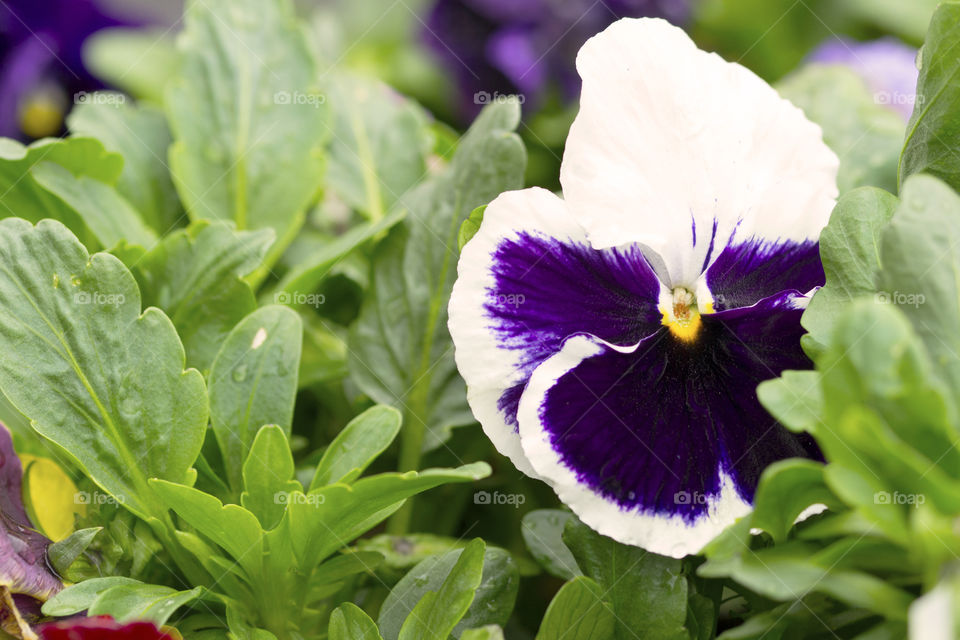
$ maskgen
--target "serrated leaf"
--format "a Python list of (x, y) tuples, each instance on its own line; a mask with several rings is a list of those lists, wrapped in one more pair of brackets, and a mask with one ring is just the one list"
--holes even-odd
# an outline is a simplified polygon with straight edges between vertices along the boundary
[(290, 435), (302, 342), (302, 326), (299, 316), (288, 308), (274, 305), (260, 308), (249, 315), (233, 329), (226, 339), (211, 368), (209, 387), (211, 424), (222, 454), (230, 485), (237, 492), (242, 486), (241, 471), (257, 433), (264, 424), (280, 425), (285, 435)]
[(293, 491), (303, 489), (300, 483), (292, 479), (295, 471), (293, 458), (284, 430), (276, 425), (265, 425), (257, 433), (243, 467), (243, 483), (244, 491), (241, 497), (241, 504), (258, 518), (264, 530), (270, 530), (277, 524), (285, 511), (288, 494)]
[(0, 221), (0, 275), (0, 353), (0, 387), (17, 408), (31, 419), (36, 430), (71, 453), (90, 477), (126, 507), (143, 517), (164, 512), (146, 481), (153, 477), (184, 483), (191, 478), (190, 468), (200, 451), (207, 421), (207, 400), (202, 376), (194, 370), (184, 371), (184, 352), (171, 322), (161, 311), (151, 308), (140, 314), (140, 295), (132, 275), (115, 257), (103, 253), (91, 255), (61, 223), (45, 220), (34, 227), (20, 218)]

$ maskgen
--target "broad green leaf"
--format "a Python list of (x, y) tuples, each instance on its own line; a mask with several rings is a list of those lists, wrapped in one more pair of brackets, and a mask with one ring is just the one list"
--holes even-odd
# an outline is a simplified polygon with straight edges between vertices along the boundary
[(171, 135), (163, 112), (149, 105), (134, 105), (118, 94), (106, 94), (114, 100), (89, 100), (74, 107), (67, 118), (68, 127), (73, 135), (94, 137), (101, 141), (108, 150), (122, 155), (124, 159), (123, 170), (115, 187), (140, 214), (145, 222), (157, 233), (164, 234), (176, 226), (181, 214), (181, 207), (167, 167), (167, 151), (171, 143)]
[(263, 532), (257, 518), (248, 510), (238, 505), (232, 504), (225, 505), (214, 497), (191, 487), (160, 480), (152, 480), (151, 484), (165, 501), (167, 506), (195, 529), (225, 550), (247, 573), (252, 580), (259, 575), (263, 550)]
[(482, 539), (475, 539), (459, 552), (455, 563), (436, 591), (430, 590), (423, 594), (413, 609), (406, 618), (398, 634), (398, 640), (447, 640), (454, 629), (469, 610), (481, 583), (485, 561), (484, 555), (486, 547)]
[(323, 170), (322, 147), (324, 126), (321, 97), (314, 86), (316, 71), (313, 58), (288, 0), (191, 0), (186, 9), (185, 26), (178, 43), (183, 56), (180, 72), (167, 91), (166, 103), (175, 142), (169, 153), (174, 182), (191, 218), (233, 220), (238, 230), (272, 228), (277, 238), (266, 259), (270, 266), (296, 234), (304, 220), (305, 210), (319, 189)]
[(573, 554), (580, 569), (600, 586), (616, 618), (616, 630), (612, 638), (627, 640), (636, 638), (665, 640), (672, 638), (687, 640), (689, 634), (685, 628), (688, 587), (681, 560), (657, 555), (638, 548), (621, 544), (599, 534), (574, 518), (567, 523), (562, 539)]
[(266, 306), (253, 312), (234, 328), (226, 339), (211, 368), (209, 387), (211, 424), (220, 448), (231, 487), (238, 491), (242, 484), (241, 469), (258, 431), (265, 424), (279, 425), (286, 435), (290, 435), (302, 341), (302, 327), (299, 315), (283, 306)]
[(756, 492), (751, 523), (753, 527), (763, 529), (772, 535), (775, 541), (783, 541), (799, 515), (806, 509), (814, 504), (839, 505), (837, 500), (824, 482), (822, 464), (814, 461), (802, 459), (790, 459), (777, 462), (765, 469)]
[(108, 615), (121, 622), (136, 620), (147, 620), (162, 626), (178, 608), (196, 599), (204, 589), (200, 586), (190, 590), (179, 591), (166, 586), (138, 583), (115, 585), (100, 593), (88, 609), (88, 616)]
[(40, 162), (32, 167), (30, 172), (37, 183), (64, 201), (80, 216), (102, 247), (109, 249), (125, 241), (129, 244), (150, 248), (156, 243), (157, 236), (144, 222), (137, 211), (111, 186), (93, 178), (85, 176), (74, 176), (69, 170), (50, 162)]
[(362, 610), (354, 604), (348, 602), (341, 605), (331, 613), (328, 635), (330, 640), (383, 640), (374, 621)]
[(273, 293), (272, 303), (296, 305), (298, 296), (315, 291), (338, 263), (361, 245), (404, 219), (407, 212), (403, 209), (396, 209), (378, 220), (358, 225), (331, 241), (318, 251), (312, 252), (306, 260), (296, 263), (283, 277)]
[(563, 528), (573, 516), (569, 512), (557, 509), (542, 509), (528, 512), (522, 519), (522, 535), (529, 551), (541, 566), (553, 575), (568, 580), (582, 574), (572, 554), (562, 540)]
[(486, 204), (473, 210), (468, 217), (462, 224), (458, 233), (458, 251), (461, 251), (467, 242), (479, 231), (483, 218), (486, 207)]
[(922, 175), (907, 179), (903, 186), (900, 204), (891, 222), (883, 232), (881, 248), (882, 269), (876, 281), (883, 300), (895, 306), (905, 313), (924, 342), (936, 368), (951, 388), (954, 398), (960, 398), (960, 262), (960, 228), (956, 223), (960, 216), (960, 197), (938, 178)]
[(47, 557), (52, 568), (60, 575), (64, 575), (73, 563), (87, 548), (96, 536), (104, 528), (98, 527), (79, 529), (66, 538), (50, 545), (47, 550)]
[(604, 591), (597, 582), (584, 576), (579, 576), (566, 583), (554, 597), (547, 609), (535, 640), (605, 640), (616, 637), (616, 617), (605, 597)]
[(114, 256), (102, 253), (91, 255), (62, 224), (47, 219), (35, 227), (21, 219), (0, 220), (0, 323), (0, 388), (16, 407), (32, 420), (35, 430), (67, 450), (94, 481), (132, 511), (143, 516), (164, 513), (147, 482), (148, 477), (188, 483), (194, 477), (190, 469), (202, 446), (208, 413), (203, 377), (195, 370), (184, 371), (184, 352), (171, 321), (160, 311), (151, 307), (141, 314), (140, 297), (133, 275)]
[(292, 479), (295, 471), (293, 458), (284, 430), (276, 425), (265, 425), (257, 432), (246, 461), (243, 466), (243, 481), (244, 491), (241, 497), (241, 504), (258, 518), (264, 530), (272, 529), (279, 521), (285, 511), (289, 493), (303, 488), (300, 483)]
[(454, 469), (428, 469), (420, 472), (388, 473), (360, 479), (351, 485), (335, 484), (313, 490), (306, 494), (298, 493), (291, 494), (288, 510), (294, 550), (302, 567), (312, 567), (338, 549), (374, 527), (399, 508), (408, 497), (443, 484), (474, 481), (490, 474), (490, 467), (485, 463), (473, 463)]
[(226, 337), (236, 324), (256, 308), (256, 301), (250, 286), (241, 279), (261, 264), (273, 237), (269, 230), (238, 232), (225, 223), (200, 222), (170, 234), (137, 261), (132, 268), (140, 286), (145, 305), (158, 306), (169, 315), (184, 344), (189, 364), (204, 372), (208, 370)]
[(463, 222), (474, 208), (485, 204), (505, 190), (521, 188), (526, 157), (522, 142), (513, 132), (519, 122), (519, 105), (514, 101), (487, 106), (471, 127), (446, 171), (404, 197), (403, 202), (409, 213), (404, 223), (393, 228), (377, 249), (371, 285), (359, 317), (351, 329), (348, 365), (353, 381), (375, 401), (401, 407), (405, 412), (401, 468), (414, 468), (422, 450), (434, 448), (447, 438), (450, 428), (474, 421), (466, 401), (465, 387), (455, 368), (452, 343), (447, 328), (447, 304), (457, 270), (457, 235)]
[(120, 27), (98, 30), (85, 40), (83, 50), (84, 64), (93, 74), (110, 86), (119, 88), (139, 98), (145, 98), (157, 103), (162, 101), (163, 89), (176, 70), (178, 58), (170, 28), (164, 30)]
[(69, 205), (40, 185), (30, 173), (30, 168), (41, 162), (51, 162), (62, 166), (78, 176), (87, 176), (111, 185), (119, 178), (124, 159), (117, 154), (108, 152), (99, 141), (88, 138), (44, 139), (25, 146), (13, 140), (2, 138), (0, 142), (0, 217), (20, 217), (36, 222), (44, 218), (53, 218), (63, 223), (85, 242), (93, 241), (80, 217)]
[(822, 392), (820, 386), (820, 374), (815, 371), (796, 371), (786, 370), (781, 377), (764, 381), (757, 388), (758, 398), (766, 409), (784, 426), (793, 431), (815, 433), (820, 426), (823, 405)]
[(88, 609), (100, 594), (116, 586), (143, 584), (139, 581), (128, 577), (116, 576), (112, 577), (93, 578), (68, 587), (53, 596), (43, 605), (42, 610), (45, 615), (59, 617), (74, 615)]
[(373, 220), (379, 220), (400, 200), (404, 193), (423, 179), (426, 173), (426, 156), (433, 144), (424, 110), (374, 78), (342, 72), (336, 72), (328, 76), (323, 86), (326, 100), (331, 110), (331, 136), (329, 141), (327, 183), (351, 208), (362, 211)]
[(919, 59), (920, 72), (917, 91), (917, 102), (907, 128), (907, 136), (900, 163), (900, 183), (902, 188), (908, 178), (921, 172), (931, 174), (942, 179), (955, 189), (960, 188), (960, 153), (957, 149), (960, 138), (960, 120), (956, 117), (960, 109), (960, 85), (955, 81), (960, 71), (960, 58), (955, 54), (960, 42), (960, 2), (947, 1), (941, 3), (934, 14)]
[(309, 488), (311, 490), (338, 482), (349, 483), (359, 477), (369, 464), (389, 446), (399, 432), (402, 418), (400, 412), (389, 406), (379, 405), (369, 409), (352, 420), (335, 438), (328, 446), (316, 469), (314, 476)]
[[(509, 553), (501, 549), (488, 547), (482, 554), (482, 574), (466, 613), (458, 613), (453, 635), (458, 638), (464, 630), (490, 624), (504, 625), (512, 612), (518, 591), (519, 579), (516, 565)], [(396, 640), (402, 636), (401, 628), (405, 626), (423, 597), (429, 592), (440, 590), (466, 550), (456, 549), (443, 554), (429, 557), (416, 565), (393, 588), (381, 607), (378, 623), (385, 640)]]
[(777, 84), (777, 88), (783, 96), (802, 109), (808, 118), (821, 126), (825, 143), (840, 157), (840, 168), (837, 179), (841, 195), (856, 187), (873, 186), (896, 192), (897, 184), (897, 168), (904, 135), (904, 123), (899, 113), (879, 103), (862, 79), (853, 70), (837, 65), (811, 65), (800, 70)]
[(498, 625), (489, 625), (479, 628), (465, 630), (460, 636), (460, 640), (504, 640), (503, 629)]
[(802, 318), (803, 327), (819, 342), (827, 343), (833, 325), (852, 300), (865, 296), (873, 296), (876, 290), (876, 273), (881, 268), (880, 253), (881, 234), (893, 215), (898, 203), (897, 198), (882, 189), (862, 188), (848, 192), (841, 197), (820, 237), (820, 251), (827, 282), (812, 298)]
[(429, 557), (464, 547), (466, 543), (461, 539), (424, 533), (415, 533), (399, 536), (384, 534), (370, 538), (365, 538), (358, 541), (356, 545), (359, 550), (380, 552), (384, 557), (384, 565), (390, 569), (402, 571), (403, 575), (414, 566)]

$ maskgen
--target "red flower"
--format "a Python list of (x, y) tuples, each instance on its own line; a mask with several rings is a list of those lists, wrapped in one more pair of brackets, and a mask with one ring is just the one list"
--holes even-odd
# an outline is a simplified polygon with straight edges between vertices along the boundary
[(122, 625), (107, 615), (98, 617), (80, 618), (57, 623), (43, 625), (39, 630), (39, 637), (43, 640), (117, 640), (121, 639), (134, 640), (180, 640), (172, 635), (159, 629), (152, 622), (133, 622)]

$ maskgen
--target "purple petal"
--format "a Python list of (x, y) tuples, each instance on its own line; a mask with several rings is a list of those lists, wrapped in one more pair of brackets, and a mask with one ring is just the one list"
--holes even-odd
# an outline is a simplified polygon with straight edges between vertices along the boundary
[(750, 306), (781, 291), (794, 290), (805, 293), (824, 284), (825, 276), (819, 255), (818, 242), (799, 242), (771, 243), (753, 239), (739, 244), (727, 246), (706, 271), (707, 284), (714, 299), (714, 308), (718, 311)]
[(791, 294), (766, 299), (752, 307), (703, 316), (703, 327), (696, 341), (682, 343), (664, 328), (629, 350), (604, 348), (561, 375), (543, 396), (539, 406), (540, 424), (563, 466), (575, 473), (578, 482), (624, 510), (665, 517), (680, 517), (691, 523), (702, 517), (720, 496), (724, 476), (731, 478), (739, 497), (750, 503), (761, 471), (775, 460), (796, 456), (820, 456), (810, 437), (794, 435), (777, 424), (759, 404), (754, 390), (759, 382), (779, 375), (785, 369), (809, 368), (810, 363), (799, 347), (801, 311), (793, 306)]
[(44, 601), (62, 588), (61, 581), (47, 568), (46, 551), (51, 541), (35, 530), (26, 513), (21, 496), (22, 467), (13, 447), (12, 437), (8, 429), (0, 423), (0, 518), (3, 528), (0, 538), (0, 585), (9, 589), (12, 593), (26, 595)]

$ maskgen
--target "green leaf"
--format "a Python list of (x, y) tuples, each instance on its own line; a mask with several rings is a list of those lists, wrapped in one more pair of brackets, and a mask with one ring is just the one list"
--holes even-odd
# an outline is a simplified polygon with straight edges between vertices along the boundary
[(785, 540), (796, 519), (804, 510), (812, 505), (821, 503), (837, 507), (839, 503), (827, 486), (823, 477), (824, 466), (820, 463), (803, 459), (789, 459), (777, 462), (765, 469), (756, 492), (751, 523), (753, 527), (764, 529), (778, 542)]
[(334, 439), (327, 448), (317, 467), (309, 489), (311, 490), (338, 482), (347, 483), (352, 482), (361, 475), (368, 465), (392, 443), (400, 429), (402, 418), (400, 412), (390, 406), (378, 405), (367, 410), (352, 420)]
[(313, 572), (310, 579), (311, 586), (325, 584), (336, 583), (359, 573), (371, 573), (383, 562), (384, 557), (381, 553), (373, 551), (350, 551), (334, 557), (320, 564)]
[(454, 565), (437, 591), (427, 591), (419, 600), (404, 622), (399, 632), (398, 640), (446, 640), (460, 621), (467, 613), (474, 599), (482, 578), (484, 563), (485, 544), (482, 539), (475, 539), (460, 551)]
[(605, 640), (616, 637), (616, 617), (605, 597), (604, 591), (597, 582), (584, 576), (579, 576), (566, 583), (554, 597), (544, 615), (536, 640)]
[(793, 431), (815, 433), (820, 425), (823, 405), (822, 393), (820, 386), (820, 373), (813, 371), (788, 371), (783, 372), (781, 377), (764, 381), (757, 388), (758, 397), (764, 407), (784, 426)]
[(232, 504), (225, 505), (211, 495), (190, 487), (161, 480), (152, 480), (151, 484), (166, 502), (167, 506), (195, 529), (225, 550), (247, 573), (248, 577), (253, 580), (259, 575), (263, 550), (263, 532), (257, 518), (248, 510), (238, 505)]
[(456, 274), (458, 230), (470, 212), (507, 190), (521, 187), (525, 163), (525, 151), (519, 138), (513, 132), (519, 121), (519, 105), (512, 101), (487, 106), (471, 127), (446, 171), (403, 198), (410, 212), (405, 222), (395, 227), (377, 249), (371, 285), (359, 317), (351, 329), (348, 365), (352, 378), (365, 393), (378, 402), (402, 407), (405, 412), (401, 468), (415, 468), (422, 450), (433, 449), (447, 438), (450, 428), (474, 421), (466, 401), (465, 386), (456, 371), (451, 340), (447, 328), (447, 303)]
[(389, 211), (405, 192), (423, 179), (426, 173), (426, 156), (433, 144), (425, 112), (415, 104), (376, 79), (343, 72), (333, 72), (324, 84), (325, 96), (332, 112), (332, 132), (329, 149), (327, 183), (351, 208), (365, 212), (372, 220), (379, 220)]
[[(465, 630), (490, 624), (505, 624), (513, 609), (519, 585), (519, 578), (516, 565), (509, 553), (501, 549), (489, 547), (479, 552), (482, 556), (482, 576), (475, 576), (479, 581), (474, 589), (465, 614), (458, 610), (452, 633), (456, 638)], [(396, 640), (404, 635), (400, 629), (410, 623), (409, 618), (420, 611), (416, 608), (427, 593), (441, 590), (449, 576), (453, 576), (456, 567), (466, 551), (461, 548), (440, 555), (429, 557), (418, 564), (405, 575), (391, 591), (382, 605), (378, 622), (385, 640)], [(477, 558), (468, 556), (468, 561), (472, 564), (477, 562)], [(472, 554), (478, 553), (475, 540)]]
[(248, 455), (254, 439), (261, 426), (268, 424), (279, 425), (286, 435), (290, 435), (302, 341), (302, 327), (299, 315), (283, 306), (266, 306), (252, 313), (234, 328), (226, 339), (211, 368), (209, 388), (211, 424), (222, 454), (230, 485), (237, 491), (242, 486), (241, 468)]
[(359, 540), (356, 545), (358, 549), (378, 552), (384, 556), (384, 563), (386, 567), (406, 573), (414, 566), (428, 557), (445, 553), (451, 550), (462, 548), (466, 543), (461, 539), (424, 533), (416, 533), (397, 536), (386, 534)]
[(498, 625), (488, 625), (481, 628), (469, 629), (464, 631), (460, 636), (460, 640), (504, 640), (503, 629)]
[(170, 36), (171, 29), (119, 28), (102, 29), (92, 34), (84, 41), (83, 52), (84, 64), (91, 72), (110, 86), (119, 88), (139, 98), (145, 98), (157, 103), (162, 101), (164, 88), (176, 70), (178, 57), (173, 40)]
[(599, 534), (574, 518), (566, 526), (562, 539), (571, 551), (584, 574), (598, 583), (616, 618), (616, 630), (612, 638), (627, 640), (637, 638), (665, 639), (674, 638), (686, 640), (689, 636), (684, 626), (687, 616), (687, 599), (688, 587), (681, 560), (660, 556), (636, 547), (621, 544)]
[(111, 248), (123, 242), (148, 248), (155, 244), (157, 236), (142, 220), (139, 213), (111, 186), (88, 176), (74, 176), (69, 170), (50, 162), (40, 162), (31, 168), (30, 173), (41, 186), (60, 198), (79, 214), (81, 218), (103, 248)]
[(202, 593), (202, 587), (184, 591), (179, 591), (166, 586), (138, 583), (136, 584), (122, 584), (111, 587), (99, 594), (88, 610), (89, 616), (108, 615), (121, 622), (127, 622), (133, 620), (147, 620), (162, 626), (178, 608), (196, 599)]
[(475, 234), (479, 231), (483, 218), (486, 207), (486, 205), (474, 209), (466, 220), (462, 224), (458, 233), (458, 251), (461, 251), (467, 242), (472, 239)]
[(403, 220), (407, 212), (403, 209), (396, 209), (378, 220), (362, 224), (354, 227), (327, 243), (320, 249), (310, 253), (306, 260), (297, 263), (285, 274), (276, 288), (272, 301), (281, 304), (296, 304), (297, 297), (315, 291), (338, 263), (345, 258), (361, 245)]
[(891, 303), (905, 313), (924, 342), (936, 368), (950, 387), (955, 398), (960, 398), (960, 262), (960, 227), (955, 223), (960, 217), (960, 196), (935, 177), (921, 175), (907, 179), (903, 186), (900, 205), (882, 237), (881, 252), (883, 267), (878, 277), (877, 283), (884, 301)]
[(323, 168), (321, 147), (325, 125), (320, 96), (314, 88), (316, 67), (290, 3), (285, 0), (194, 0), (188, 3), (184, 28), (178, 43), (183, 56), (180, 72), (167, 91), (166, 103), (175, 140), (169, 154), (174, 182), (191, 218), (233, 220), (239, 230), (273, 228), (277, 239), (267, 256), (266, 266), (272, 265), (296, 234), (304, 220), (305, 210), (319, 189)]
[(880, 252), (881, 234), (893, 215), (898, 203), (897, 198), (883, 190), (872, 188), (862, 188), (843, 194), (831, 215), (829, 223), (820, 235), (820, 251), (827, 282), (812, 298), (802, 318), (803, 327), (820, 343), (828, 342), (832, 327), (851, 301), (860, 297), (873, 295), (876, 290), (876, 274), (881, 267)]
[(71, 616), (86, 610), (92, 605), (99, 595), (116, 586), (144, 584), (139, 581), (131, 578), (119, 576), (93, 578), (68, 587), (59, 592), (43, 604), (42, 611), (45, 615), (57, 617)]
[(41, 162), (50, 162), (58, 164), (78, 176), (88, 176), (108, 184), (113, 184), (121, 173), (123, 158), (117, 154), (107, 152), (99, 141), (88, 138), (46, 139), (35, 142), (27, 147), (11, 139), (1, 138), (0, 143), (0, 217), (20, 217), (36, 222), (44, 218), (52, 218), (62, 222), (85, 241), (89, 241), (84, 223), (80, 217), (69, 205), (40, 185), (30, 173), (30, 168)]
[(207, 372), (226, 337), (236, 324), (257, 308), (256, 301), (250, 286), (241, 279), (260, 265), (273, 238), (270, 230), (237, 232), (225, 223), (210, 224), (202, 222), (170, 234), (137, 261), (132, 270), (139, 283), (145, 305), (158, 306), (169, 315), (184, 343), (188, 363), (199, 370)]
[(66, 538), (50, 545), (47, 550), (47, 557), (52, 568), (60, 575), (64, 575), (73, 563), (87, 548), (99, 532), (103, 530), (103, 527), (94, 527), (77, 530)]
[(562, 540), (563, 528), (573, 516), (569, 512), (557, 509), (542, 509), (529, 512), (522, 519), (522, 535), (527, 547), (538, 563), (552, 575), (569, 580), (582, 574), (572, 554)]
[(305, 494), (297, 493), (291, 494), (288, 509), (293, 547), (302, 567), (312, 567), (339, 548), (376, 526), (400, 507), (406, 498), (443, 484), (474, 481), (490, 474), (490, 467), (485, 463), (473, 463), (454, 469), (428, 469), (421, 472), (387, 473), (360, 479), (350, 485), (336, 484), (313, 490)]
[(329, 640), (383, 640), (374, 621), (362, 610), (354, 604), (347, 602), (335, 609), (331, 615), (329, 625)]
[(6, 219), (0, 223), (0, 286), (0, 387), (18, 410), (31, 419), (36, 430), (68, 451), (92, 479), (130, 510), (142, 516), (164, 513), (146, 480), (153, 477), (184, 483), (192, 479), (191, 466), (199, 454), (207, 423), (207, 400), (202, 376), (195, 370), (184, 371), (184, 353), (171, 321), (154, 307), (140, 314), (140, 295), (132, 274), (112, 254), (90, 254), (62, 224), (47, 219), (34, 227), (22, 219)]
[(137, 209), (144, 221), (158, 233), (165, 234), (175, 226), (180, 216), (181, 207), (166, 164), (167, 151), (171, 143), (171, 135), (163, 112), (149, 105), (133, 105), (117, 94), (106, 94), (114, 100), (88, 100), (75, 106), (67, 116), (67, 123), (72, 135), (87, 136), (99, 139), (109, 151), (121, 154), (124, 159), (123, 169), (116, 186), (118, 192)]
[(919, 59), (920, 71), (917, 90), (917, 102), (907, 128), (906, 140), (900, 163), (900, 183), (902, 187), (910, 176), (923, 172), (939, 177), (956, 189), (960, 188), (960, 154), (957, 150), (960, 139), (960, 120), (956, 117), (960, 110), (960, 85), (956, 82), (960, 69), (960, 58), (955, 54), (960, 41), (960, 2), (947, 1), (940, 4), (933, 16)]
[(293, 478), (295, 469), (292, 455), (284, 430), (276, 425), (265, 425), (257, 433), (243, 467), (243, 481), (244, 491), (241, 497), (241, 504), (258, 518), (264, 530), (272, 529), (279, 521), (285, 511), (288, 494), (293, 491), (302, 489), (302, 485)]
[(777, 84), (777, 88), (783, 96), (802, 109), (808, 118), (821, 126), (825, 143), (840, 157), (840, 167), (837, 178), (841, 195), (856, 187), (873, 186), (895, 192), (897, 188), (897, 168), (904, 135), (904, 124), (900, 114), (886, 106), (873, 95), (863, 79), (850, 69), (837, 65), (809, 65), (792, 74)]

